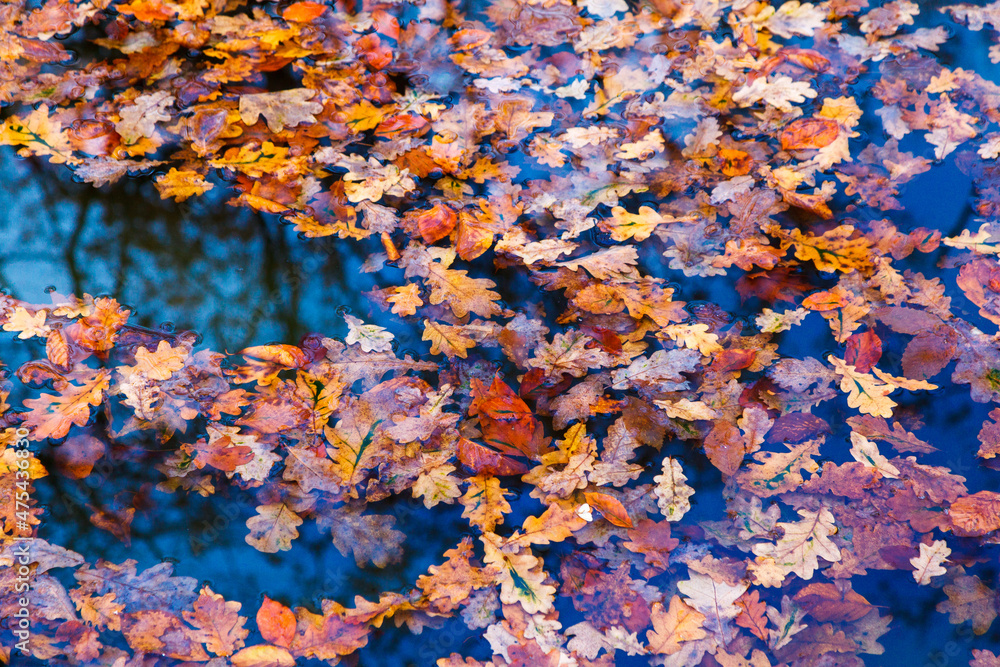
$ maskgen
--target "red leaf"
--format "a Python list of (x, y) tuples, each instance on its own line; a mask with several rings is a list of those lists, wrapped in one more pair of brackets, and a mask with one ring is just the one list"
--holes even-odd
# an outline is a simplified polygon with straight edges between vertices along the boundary
[(724, 372), (729, 371), (740, 370), (748, 368), (753, 364), (756, 354), (755, 350), (741, 349), (725, 349), (716, 355), (712, 364), (712, 368)]
[(479, 415), (485, 441), (505, 454), (533, 457), (541, 453), (544, 448), (543, 427), (533, 415), (529, 407), (499, 377), (495, 377), (488, 390), (478, 378), (471, 381), (473, 400), (469, 407), (469, 416)]
[(529, 468), (524, 464), (465, 438), (460, 438), (458, 444), (457, 455), (460, 462), (476, 474), (482, 473), (500, 476), (525, 474)]
[(845, 581), (836, 584), (822, 583), (812, 584), (804, 588), (795, 595), (794, 600), (816, 619), (822, 622), (853, 622), (868, 614), (874, 607), (866, 598), (851, 590), (850, 583)]
[(838, 137), (840, 130), (838, 123), (834, 120), (822, 118), (802, 118), (791, 123), (782, 132), (780, 138), (782, 149), (789, 150), (818, 149), (829, 145)]
[(871, 329), (860, 333), (855, 333), (848, 338), (846, 346), (845, 362), (849, 365), (853, 365), (859, 373), (867, 373), (877, 364), (882, 354), (882, 341)]

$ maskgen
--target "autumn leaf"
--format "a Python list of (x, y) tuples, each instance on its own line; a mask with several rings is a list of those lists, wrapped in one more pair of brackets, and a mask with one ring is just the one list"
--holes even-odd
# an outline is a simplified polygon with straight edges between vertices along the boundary
[(247, 526), (250, 530), (250, 534), (246, 536), (246, 542), (260, 551), (267, 553), (274, 553), (291, 549), (291, 541), (299, 536), (297, 528), (304, 521), (285, 503), (274, 503), (258, 506), (257, 515), (247, 520)]
[(625, 508), (618, 499), (607, 494), (595, 492), (584, 492), (584, 496), (588, 504), (595, 509), (607, 520), (613, 525), (626, 528), (634, 528), (633, 524)]
[(696, 491), (687, 484), (687, 479), (679, 461), (673, 457), (665, 457), (662, 466), (663, 470), (661, 475), (654, 477), (654, 481), (657, 485), (654, 490), (661, 513), (670, 521), (680, 521), (691, 508), (689, 499)]
[(287, 648), (291, 643), (295, 636), (296, 621), (294, 613), (287, 607), (265, 596), (256, 616), (257, 627), (266, 641)]
[(921, 585), (930, 584), (933, 577), (946, 574), (946, 570), (942, 565), (951, 553), (951, 549), (947, 547), (947, 543), (942, 540), (936, 540), (930, 545), (923, 543), (919, 544), (920, 554), (910, 559), (910, 564), (914, 567), (913, 576), (916, 582)]
[(692, 571), (688, 580), (680, 581), (677, 586), (679, 591), (687, 598), (691, 606), (704, 616), (704, 628), (716, 635), (727, 644), (730, 637), (729, 621), (737, 617), (741, 612), (736, 602), (748, 588), (747, 583), (732, 584), (716, 581), (707, 575)]
[(324, 606), (324, 614), (315, 614), (302, 607), (296, 608), (296, 634), (289, 650), (297, 657), (314, 657), (318, 659), (336, 662), (342, 656), (348, 655), (367, 644), (370, 628), (363, 625), (349, 624), (328, 601)]
[(667, 521), (658, 523), (648, 519), (643, 519), (633, 528), (628, 531), (630, 541), (622, 543), (625, 548), (635, 553), (643, 554), (645, 563), (664, 571), (669, 565), (669, 553), (680, 544), (678, 539), (671, 537), (670, 523)]
[(783, 246), (792, 245), (795, 249), (795, 258), (804, 261), (812, 261), (818, 270), (831, 272), (836, 271), (848, 272), (854, 270), (867, 270), (872, 266), (869, 254), (870, 242), (866, 237), (853, 238), (856, 229), (849, 225), (842, 225), (819, 236), (804, 234), (798, 229), (792, 230), (790, 234), (774, 226), (767, 231), (782, 240)]
[(99, 370), (93, 373), (88, 373), (79, 378), (83, 385), (69, 384), (59, 395), (43, 394), (37, 399), (27, 399), (23, 402), (31, 409), (24, 423), (31, 429), (35, 439), (60, 438), (67, 435), (72, 425), (84, 426), (90, 418), (91, 407), (100, 405), (110, 382), (110, 373), (105, 370)]
[(43, 104), (23, 118), (13, 115), (7, 118), (0, 128), (0, 145), (24, 146), (21, 152), (24, 156), (29, 154), (47, 156), (52, 163), (73, 163), (78, 161), (72, 154), (72, 148), (67, 134), (57, 120), (50, 118), (50, 106)]
[(953, 502), (949, 508), (949, 514), (953, 532), (960, 536), (976, 536), (985, 535), (1000, 528), (1000, 494), (985, 490), (977, 493), (959, 498)]
[(265, 117), (269, 129), (276, 133), (280, 132), (286, 127), (294, 127), (303, 123), (316, 123), (315, 114), (323, 111), (323, 104), (310, 100), (315, 96), (315, 91), (304, 88), (265, 93), (240, 95), (239, 100), (239, 109), (240, 119), (248, 126), (255, 124), (261, 115)]
[(542, 453), (543, 443), (542, 427), (526, 404), (498, 377), (495, 377), (488, 388), (475, 378), (472, 382), (473, 400), (469, 407), (469, 415), (474, 416), (478, 415), (483, 426), (485, 441), (505, 454), (520, 455), (532, 457)]
[(767, 605), (759, 600), (760, 594), (758, 590), (746, 591), (735, 603), (741, 610), (735, 621), (737, 625), (748, 629), (761, 640), (766, 641), (768, 637), (767, 620), (765, 616)]
[(797, 593), (793, 599), (809, 614), (814, 618), (823, 622), (846, 622), (857, 621), (872, 611), (873, 607), (869, 601), (851, 589), (849, 584), (844, 582), (838, 582), (833, 584), (823, 583), (810, 584)]
[(449, 269), (455, 257), (454, 253), (443, 252), (427, 265), (427, 280), (431, 288), (429, 302), (436, 305), (446, 302), (450, 306), (456, 317), (464, 317), (471, 312), (487, 318), (500, 313), (500, 308), (495, 302), (501, 298), (499, 294), (488, 289), (497, 286), (492, 280), (468, 277), (468, 271)]
[(196, 171), (188, 170), (180, 170), (171, 166), (168, 172), (157, 177), (155, 181), (161, 199), (171, 198), (178, 202), (183, 202), (193, 196), (199, 196), (214, 188), (214, 184), (208, 182), (202, 174)]
[(230, 656), (244, 645), (244, 641), (249, 634), (249, 630), (242, 627), (246, 619), (238, 615), (241, 603), (225, 600), (206, 586), (200, 592), (199, 598), (193, 603), (194, 612), (183, 612), (184, 619), (196, 629), (193, 638), (197, 641), (204, 643), (209, 651), (218, 656)]
[(827, 359), (834, 366), (836, 371), (841, 377), (840, 388), (848, 394), (848, 406), (857, 409), (864, 414), (880, 417), (887, 418), (892, 416), (892, 410), (897, 404), (888, 398), (888, 394), (895, 390), (895, 386), (884, 383), (870, 375), (857, 372), (854, 367), (831, 355)]
[(540, 560), (531, 554), (527, 548), (518, 553), (506, 553), (497, 545), (498, 538), (488, 533), (482, 539), (485, 550), (484, 562), (498, 571), (498, 581), (501, 588), (500, 599), (507, 604), (520, 604), (528, 614), (543, 612), (551, 609), (556, 588), (543, 583), (546, 577)]
[(949, 613), (949, 622), (956, 625), (971, 620), (973, 630), (976, 635), (986, 634), (997, 615), (996, 593), (983, 583), (978, 576), (960, 575), (952, 583), (945, 585), (943, 589), (948, 599), (939, 603), (935, 609), (940, 613)]
[(500, 486), (500, 482), (497, 478), (481, 474), (468, 479), (468, 488), (459, 501), (464, 507), (462, 518), (468, 518), (471, 524), (478, 527), (484, 532), (493, 532), (496, 526), (503, 523), (505, 514), (511, 512), (511, 507), (506, 498), (509, 494)]
[(669, 609), (665, 611), (661, 603), (654, 603), (651, 614), (654, 628), (647, 633), (648, 650), (657, 654), (671, 655), (681, 651), (683, 642), (701, 639), (708, 635), (702, 627), (706, 619), (704, 615), (683, 602), (680, 597), (674, 595), (670, 600)]
[(802, 509), (798, 510), (801, 519), (798, 523), (778, 522), (777, 527), (784, 530), (783, 536), (774, 544), (766, 543), (754, 545), (753, 552), (759, 558), (771, 558), (786, 574), (793, 573), (808, 581), (819, 566), (819, 557), (831, 563), (841, 560), (840, 550), (829, 538), (836, 530), (833, 516), (827, 508), (816, 511)]

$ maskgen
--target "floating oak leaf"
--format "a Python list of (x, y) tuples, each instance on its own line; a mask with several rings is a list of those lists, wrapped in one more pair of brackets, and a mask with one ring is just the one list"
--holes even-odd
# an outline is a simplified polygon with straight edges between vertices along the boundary
[(114, 594), (116, 602), (123, 605), (126, 612), (144, 610), (171, 610), (178, 611), (197, 599), (195, 589), (198, 581), (190, 577), (173, 577), (173, 564), (161, 563), (138, 573), (135, 560), (130, 559), (119, 565), (99, 559), (94, 568), (86, 564), (74, 574), (80, 585), (81, 592), (97, 595)]
[(952, 531), (957, 535), (965, 537), (985, 535), (994, 531), (1000, 529), (1000, 494), (985, 490), (977, 493), (959, 498), (951, 503), (948, 511), (952, 526)]
[(200, 592), (199, 598), (193, 603), (193, 611), (183, 611), (183, 618), (197, 629), (191, 634), (195, 640), (204, 644), (209, 651), (218, 656), (229, 656), (242, 647), (246, 638), (249, 634), (249, 630), (243, 627), (246, 619), (240, 616), (241, 603), (233, 601), (225, 601), (223, 597), (213, 592), (209, 587), (205, 586)]
[(314, 90), (303, 88), (273, 92), (241, 95), (239, 99), (239, 109), (240, 119), (248, 126), (254, 125), (262, 114), (265, 118), (269, 129), (275, 133), (281, 132), (285, 127), (294, 127), (303, 123), (316, 123), (315, 114), (322, 112), (324, 105), (311, 99), (317, 94)]
[(851, 589), (849, 582), (839, 581), (835, 583), (821, 583), (811, 584), (802, 589), (793, 598), (809, 615), (822, 622), (853, 622), (859, 620), (873, 610), (873, 606), (868, 600)]
[(818, 559), (821, 558), (829, 562), (838, 562), (841, 558), (840, 549), (828, 538), (837, 531), (834, 521), (834, 517), (828, 509), (824, 507), (817, 511), (803, 509), (797, 510), (802, 519), (796, 523), (779, 522), (776, 527), (784, 529), (784, 535), (774, 544), (767, 543), (754, 545), (753, 552), (760, 558), (772, 558), (775, 562), (786, 574), (795, 572), (803, 579), (809, 580), (819, 566)]
[(918, 585), (928, 585), (934, 577), (944, 575), (947, 571), (943, 564), (948, 561), (951, 550), (944, 540), (936, 540), (931, 544), (919, 543), (920, 554), (910, 559), (910, 564), (914, 567), (913, 576)]
[(959, 575), (952, 583), (943, 586), (944, 593), (948, 596), (948, 600), (939, 603), (935, 609), (940, 613), (949, 613), (949, 623), (956, 624), (971, 620), (973, 630), (976, 635), (986, 634), (997, 615), (997, 594), (980, 580), (978, 576)]
[(653, 629), (647, 632), (648, 650), (652, 653), (670, 655), (677, 653), (682, 649), (681, 643), (705, 638), (708, 634), (703, 627), (706, 620), (706, 616), (692, 607), (684, 603), (679, 596), (674, 595), (670, 601), (668, 610), (664, 610), (662, 604), (654, 603), (651, 614)]
[(370, 562), (381, 569), (402, 559), (401, 545), (405, 538), (405, 534), (395, 529), (396, 517), (390, 515), (368, 514), (363, 513), (363, 508), (348, 506), (341, 509), (329, 511), (320, 516), (317, 521), (320, 526), (330, 530), (334, 544), (343, 555), (353, 554), (357, 567), (364, 567)]
[(248, 519), (246, 523), (251, 532), (245, 538), (246, 542), (258, 550), (267, 553), (274, 553), (291, 549), (291, 541), (299, 536), (297, 527), (304, 522), (289, 505), (283, 502), (257, 506), (257, 515)]
[(731, 638), (729, 622), (737, 617), (742, 611), (735, 603), (749, 587), (744, 581), (736, 585), (720, 582), (707, 575), (692, 571), (688, 580), (678, 582), (677, 588), (688, 600), (693, 607), (705, 616), (704, 627), (715, 634), (723, 643), (727, 643)]
[(90, 418), (91, 407), (100, 405), (110, 384), (110, 372), (106, 370), (98, 370), (79, 378), (83, 385), (67, 384), (59, 395), (43, 394), (38, 399), (25, 399), (24, 404), (31, 409), (24, 423), (26, 427), (31, 428), (34, 439), (61, 438), (67, 434), (72, 425), (84, 426)]

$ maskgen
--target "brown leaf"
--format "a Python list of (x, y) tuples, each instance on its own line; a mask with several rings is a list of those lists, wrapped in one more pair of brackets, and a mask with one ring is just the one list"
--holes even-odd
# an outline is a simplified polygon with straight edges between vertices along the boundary
[(794, 598), (805, 611), (821, 622), (853, 622), (863, 617), (874, 608), (869, 601), (852, 590), (848, 581), (832, 584), (823, 583), (811, 584), (797, 593)]
[(767, 435), (767, 441), (772, 442), (780, 442), (797, 443), (816, 437), (821, 434), (830, 433), (831, 429), (828, 423), (820, 417), (808, 413), (794, 412), (778, 417)]
[(985, 535), (1000, 528), (1000, 493), (985, 490), (977, 493), (959, 498), (951, 503), (948, 512), (950, 517), (953, 534), (964, 537)]
[(709, 459), (715, 467), (727, 475), (733, 475), (740, 467), (746, 452), (745, 442), (742, 434), (737, 426), (727, 421), (718, 421), (705, 439), (704, 446)]
[(1000, 408), (995, 408), (989, 414), (989, 418), (994, 421), (984, 421), (981, 429), (977, 437), (981, 443), (977, 456), (984, 459), (990, 459), (995, 457), (1000, 451)]

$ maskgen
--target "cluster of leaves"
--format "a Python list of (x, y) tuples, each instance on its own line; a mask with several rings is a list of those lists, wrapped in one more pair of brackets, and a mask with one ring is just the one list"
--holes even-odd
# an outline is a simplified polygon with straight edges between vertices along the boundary
[[(949, 37), (943, 28), (910, 28), (921, 8), (905, 0), (869, 8), (867, 1), (652, 0), (637, 7), (619, 0), (496, 0), (471, 17), (443, 0), (365, 5), (364, 12), (308, 1), (278, 6), (219, 0), (48, 1), (38, 7), (11, 1), (2, 6), (0, 101), (21, 105), (2, 124), (0, 143), (65, 166), (97, 186), (153, 169), (159, 195), (181, 201), (228, 183), (234, 204), (281, 216), (305, 236), (378, 241), (365, 269), (395, 272), (396, 283), (369, 293), (374, 304), (421, 329), (430, 361), (396, 353), (392, 332), (349, 315), (344, 340), (311, 335), (297, 345), (261, 345), (230, 355), (195, 349), (191, 337), (144, 331), (113, 298), (53, 296), (51, 306), (3, 298), (3, 330), (45, 342), (45, 357), (19, 368), (18, 381), (47, 387), (19, 413), (3, 402), (0, 477), (3, 566), (15, 563), (16, 503), (48, 471), (32, 456), (27, 480), (17, 476), (16, 426), (27, 428), (33, 441), (59, 440), (59, 474), (84, 479), (114, 443), (145, 432), (167, 444), (158, 492), (213, 495), (222, 484), (238, 487), (257, 499), (245, 541), (265, 553), (291, 549), (303, 521), (315, 521), (360, 567), (398, 562), (405, 533), (367, 505), (405, 493), (426, 505), (460, 504), (472, 530), (406, 593), (390, 592), (347, 608), (328, 599), (319, 613), (265, 599), (255, 615), (261, 642), (251, 646), (242, 607), (162, 565), (137, 573), (135, 562), (87, 564), (81, 555), (36, 539), (31, 591), (31, 654), (52, 664), (175, 664), (292, 665), (301, 657), (336, 662), (362, 648), (388, 618), (417, 632), (456, 615), (490, 642), (493, 664), (609, 665), (622, 655), (645, 655), (664, 665), (806, 665), (836, 655), (836, 664), (861, 665), (859, 654), (879, 654), (891, 619), (851, 586), (870, 570), (909, 570), (916, 585), (944, 587), (939, 610), (985, 634), (1000, 610), (995, 591), (965, 569), (983, 561), (1000, 528), (1000, 493), (968, 490), (963, 477), (917, 459), (936, 448), (916, 435), (920, 418), (897, 404), (949, 377), (979, 403), (1000, 402), (1000, 347), (983, 326), (1000, 323), (1000, 191), (996, 184), (1000, 88), (975, 72), (943, 67), (932, 55)], [(975, 181), (980, 227), (952, 237), (924, 228), (902, 231), (889, 219), (849, 213), (900, 210), (900, 187), (954, 152)], [(663, 450), (678, 441), (724, 478), (727, 515), (713, 521), (685, 522), (693, 494), (681, 460)], [(724, 277), (759, 310), (749, 321), (673, 299), (698, 278)], [(838, 353), (821, 359), (782, 354), (783, 334), (808, 320), (825, 320)], [(943, 264), (977, 312), (955, 314), (945, 281), (900, 266), (910, 256), (940, 249), (953, 248)], [(526, 279), (550, 295), (507, 306), (481, 256), (514, 281)], [(93, 514), (94, 525), (127, 541), (134, 505)], [(1000, 451), (999, 408), (982, 427), (978, 456), (988, 466)], [(998, 8), (957, 5), (947, 11), (976, 30), (998, 19)], [(60, 40), (94, 30), (94, 55), (74, 64)], [(0, 608), (8, 618), (18, 603), (13, 566), (0, 571)], [(879, 122), (887, 140), (860, 146), (861, 123)], [(517, 488), (540, 510), (518, 516), (507, 499)], [(851, 89), (871, 69), (880, 75), (862, 104)], [(819, 413), (842, 402), (853, 416), (833, 426)], [(72, 566), (77, 585), (69, 589), (48, 571)], [(440, 659), (441, 666), (484, 664), (455, 654)], [(666, 283), (668, 269), (688, 277), (682, 288)], [(995, 655), (979, 651), (976, 667), (999, 664)], [(37, 527), (40, 507), (23, 522)]]

